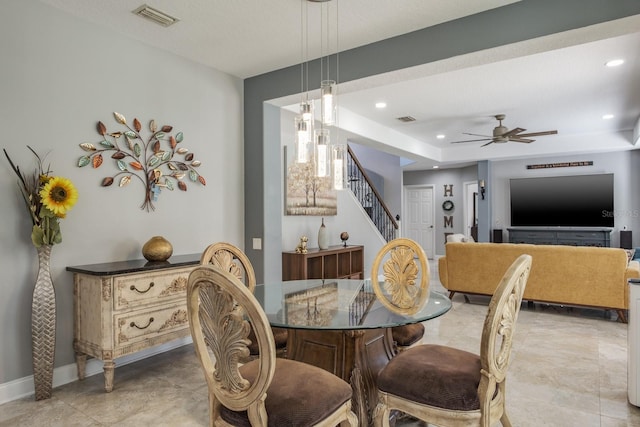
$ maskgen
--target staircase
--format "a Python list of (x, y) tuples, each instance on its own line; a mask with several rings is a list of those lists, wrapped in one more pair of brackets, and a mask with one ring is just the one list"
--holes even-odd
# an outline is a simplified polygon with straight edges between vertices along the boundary
[(366, 173), (350, 147), (348, 147), (347, 166), (347, 171), (349, 187), (357, 199), (369, 216), (376, 227), (387, 242), (396, 238), (397, 232), (399, 227), (397, 222), (393, 217), (370, 179)]

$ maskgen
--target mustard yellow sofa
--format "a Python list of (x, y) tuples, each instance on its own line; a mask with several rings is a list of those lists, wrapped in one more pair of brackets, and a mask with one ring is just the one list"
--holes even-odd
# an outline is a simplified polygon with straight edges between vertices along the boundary
[(451, 298), (456, 292), (473, 294), (492, 295), (502, 276), (512, 262), (521, 254), (530, 254), (532, 258), (532, 267), (524, 295), (523, 300), (582, 306), (587, 306), (617, 310), (620, 321), (626, 321), (626, 309), (628, 309), (628, 278), (640, 278), (640, 263), (636, 261), (628, 261), (628, 256), (625, 250), (617, 248), (609, 248), (551, 245), (512, 244), (508, 243), (447, 243), (445, 247), (446, 255), (438, 259), (439, 276), (441, 283), (450, 293)]

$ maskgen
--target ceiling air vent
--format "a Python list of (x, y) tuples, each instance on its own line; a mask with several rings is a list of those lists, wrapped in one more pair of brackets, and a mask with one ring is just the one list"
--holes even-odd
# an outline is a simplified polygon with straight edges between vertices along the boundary
[(412, 122), (416, 120), (414, 117), (410, 116), (401, 116), (403, 117), (399, 117), (396, 119), (402, 122)]
[(167, 27), (179, 21), (180, 20), (156, 9), (155, 9), (145, 4), (132, 11), (135, 14), (142, 17), (152, 21), (164, 27)]

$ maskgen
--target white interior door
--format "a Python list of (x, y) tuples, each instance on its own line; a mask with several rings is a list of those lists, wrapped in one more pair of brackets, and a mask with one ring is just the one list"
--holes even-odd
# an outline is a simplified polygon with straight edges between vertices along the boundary
[(432, 186), (421, 186), (417, 187), (411, 186), (406, 186), (404, 191), (405, 209), (404, 219), (403, 223), (405, 236), (414, 240), (422, 246), (428, 258), (434, 258), (435, 235), (434, 230), (434, 191)]
[(478, 189), (478, 185), (477, 181), (473, 181), (464, 183), (465, 193), (464, 197), (465, 202), (464, 211), (464, 220), (465, 228), (463, 233), (467, 236), (471, 236), (471, 228), (477, 224), (477, 205)]

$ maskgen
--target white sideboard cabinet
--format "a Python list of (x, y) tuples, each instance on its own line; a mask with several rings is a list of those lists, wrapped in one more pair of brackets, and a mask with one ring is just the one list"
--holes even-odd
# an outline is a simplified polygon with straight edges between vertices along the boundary
[(200, 254), (173, 256), (167, 262), (148, 262), (143, 259), (108, 263), (66, 267), (74, 276), (74, 347), (79, 378), (84, 380), (87, 355), (103, 361), (106, 392), (112, 391), (116, 358), (133, 353), (189, 335), (186, 301), (186, 290), (189, 274), (199, 263)]

